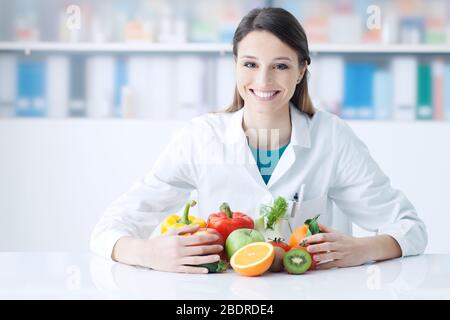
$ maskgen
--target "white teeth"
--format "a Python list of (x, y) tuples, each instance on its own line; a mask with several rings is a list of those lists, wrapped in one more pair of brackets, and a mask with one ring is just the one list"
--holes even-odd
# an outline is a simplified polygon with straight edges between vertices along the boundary
[(272, 96), (278, 91), (261, 91), (253, 90), (254, 93), (259, 97), (263, 98), (267, 98)]

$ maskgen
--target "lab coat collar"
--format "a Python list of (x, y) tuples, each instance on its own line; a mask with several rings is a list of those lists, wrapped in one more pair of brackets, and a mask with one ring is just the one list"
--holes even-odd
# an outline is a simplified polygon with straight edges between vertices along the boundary
[[(303, 113), (290, 102), (290, 107), (291, 123), (292, 127), (290, 143), (292, 146), (296, 146), (306, 148), (311, 148), (311, 142), (309, 126), (309, 120), (306, 114)], [(242, 141), (241, 139), (245, 139), (245, 135), (244, 131), (242, 127), (243, 115), (243, 107), (241, 109), (233, 113), (230, 120), (229, 124), (227, 126), (224, 139), (225, 143), (229, 143), (231, 144), (236, 143)]]

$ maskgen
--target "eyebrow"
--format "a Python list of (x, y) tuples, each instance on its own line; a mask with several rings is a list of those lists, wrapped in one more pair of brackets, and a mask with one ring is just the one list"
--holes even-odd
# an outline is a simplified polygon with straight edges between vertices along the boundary
[[(272, 60), (275, 60), (273, 61), (278, 60), (285, 60), (292, 61), (291, 58), (287, 57), (278, 57)], [(259, 58), (252, 56), (246, 55), (239, 58), (241, 59), (248, 58), (252, 59), (256, 59), (256, 60)]]

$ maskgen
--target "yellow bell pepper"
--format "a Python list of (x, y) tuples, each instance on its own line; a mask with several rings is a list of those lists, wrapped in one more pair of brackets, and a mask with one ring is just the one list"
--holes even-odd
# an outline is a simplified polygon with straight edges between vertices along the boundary
[(196, 206), (196, 201), (192, 200), (186, 204), (183, 214), (181, 217), (175, 214), (168, 216), (163, 222), (161, 227), (161, 231), (162, 235), (171, 229), (178, 228), (185, 225), (196, 224), (201, 227), (205, 227), (206, 223), (203, 219), (193, 216), (189, 215), (190, 208)]

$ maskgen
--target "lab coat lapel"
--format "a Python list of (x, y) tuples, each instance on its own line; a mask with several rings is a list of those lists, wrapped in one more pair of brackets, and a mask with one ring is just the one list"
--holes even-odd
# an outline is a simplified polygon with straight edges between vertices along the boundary
[(260, 173), (255, 159), (248, 145), (248, 141), (242, 126), (243, 112), (242, 108), (232, 115), (230, 119), (226, 129), (224, 142), (232, 151), (236, 153), (234, 159), (238, 159), (239, 163), (245, 167), (247, 173), (254, 179), (256, 183), (265, 187), (265, 183)]
[(292, 126), (290, 143), (279, 160), (271, 176), (267, 186), (269, 189), (273, 185), (287, 173), (292, 167), (296, 160), (297, 154), (301, 148), (311, 148), (311, 143), (309, 129), (309, 124), (307, 116), (299, 111), (291, 102), (290, 107), (291, 124)]

